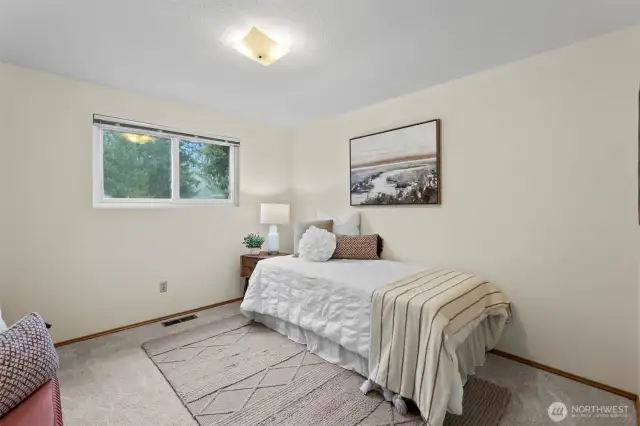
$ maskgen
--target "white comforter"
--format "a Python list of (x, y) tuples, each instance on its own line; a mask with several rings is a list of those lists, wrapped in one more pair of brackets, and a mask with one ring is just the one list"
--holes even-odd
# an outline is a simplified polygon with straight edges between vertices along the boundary
[(376, 288), (382, 287), (424, 269), (420, 266), (384, 260), (333, 260), (323, 263), (311, 262), (287, 256), (267, 259), (258, 263), (253, 273), (241, 307), (243, 313), (253, 319), (253, 312), (272, 316), (311, 331), (367, 358), (369, 357), (371, 296)]

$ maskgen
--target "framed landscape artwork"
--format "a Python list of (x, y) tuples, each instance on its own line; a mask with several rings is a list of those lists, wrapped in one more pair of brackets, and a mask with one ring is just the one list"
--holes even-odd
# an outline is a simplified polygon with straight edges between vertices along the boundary
[(350, 204), (354, 206), (377, 205), (419, 205), (440, 204), (441, 199), (440, 192), (441, 176), (440, 163), (440, 120), (437, 119), (350, 139)]

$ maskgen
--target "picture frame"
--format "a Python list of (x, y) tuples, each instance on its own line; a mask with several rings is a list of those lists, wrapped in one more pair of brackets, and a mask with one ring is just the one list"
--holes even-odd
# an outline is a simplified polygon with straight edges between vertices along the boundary
[(441, 166), (441, 119), (433, 119), (351, 138), (349, 144), (350, 186), (350, 206), (384, 206), (437, 205), (441, 204), (442, 171)]

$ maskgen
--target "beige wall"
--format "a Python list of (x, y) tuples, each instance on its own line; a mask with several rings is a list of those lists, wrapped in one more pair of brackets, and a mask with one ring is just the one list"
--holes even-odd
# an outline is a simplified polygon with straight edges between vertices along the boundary
[[(2, 103), (11, 105), (8, 112), (9, 132), (2, 134), (2, 144), (11, 146), (15, 194), (9, 199), (16, 207), (13, 279), (0, 300), (10, 322), (31, 311), (37, 311), (54, 324), (53, 339), (59, 341), (241, 296), (243, 282), (239, 277), (239, 255), (245, 250), (241, 244), (244, 233), (267, 230), (259, 224), (259, 203), (268, 200), (288, 202), (291, 164), (291, 137), (286, 131), (257, 123), (234, 118), (43, 73), (0, 64), (0, 74), (4, 78)], [(240, 163), (240, 207), (219, 206), (154, 209), (92, 209), (92, 113), (97, 113), (189, 130), (234, 136), (241, 140)], [(162, 280), (169, 280), (169, 293), (160, 295), (157, 283)], [(290, 238), (283, 237), (286, 250)]]
[(3, 196), (0, 202), (0, 309), (3, 309), (7, 302), (5, 298), (5, 287), (9, 280), (9, 256), (12, 237), (12, 228), (10, 221), (9, 209), (10, 205), (7, 201), (11, 197), (8, 192), (12, 187), (8, 181), (11, 175), (11, 157), (8, 151), (11, 147), (6, 137), (8, 130), (8, 102), (4, 101), (8, 87), (8, 80), (5, 72), (0, 67), (0, 176), (0, 184)]
[(295, 217), (299, 219), (313, 217), (317, 210), (349, 211), (349, 137), (435, 118), (442, 119), (442, 205), (437, 207), (361, 208), (364, 232), (378, 232), (385, 240), (385, 254), (387, 258), (472, 271), (497, 283), (514, 301), (515, 317), (499, 346), (502, 350), (631, 391), (638, 390), (638, 276), (639, 230), (637, 214), (637, 100), (640, 71), (640, 27), (636, 27), (379, 104), (301, 129), (295, 137), (293, 167)]

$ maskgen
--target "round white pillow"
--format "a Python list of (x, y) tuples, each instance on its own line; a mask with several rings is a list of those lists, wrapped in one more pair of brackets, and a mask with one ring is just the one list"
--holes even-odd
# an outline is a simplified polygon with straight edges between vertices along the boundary
[(312, 226), (308, 228), (300, 239), (298, 249), (300, 258), (310, 261), (317, 262), (326, 262), (331, 258), (336, 248), (336, 235), (326, 230)]

